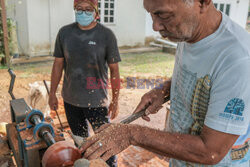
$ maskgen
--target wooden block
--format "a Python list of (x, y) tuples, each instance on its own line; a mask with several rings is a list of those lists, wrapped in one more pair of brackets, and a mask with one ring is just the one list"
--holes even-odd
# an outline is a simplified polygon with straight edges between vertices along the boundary
[(18, 167), (21, 167), (22, 165), (22, 159), (21, 161), (20, 156), (18, 144), (18, 134), (16, 128), (16, 124), (12, 123), (13, 124), (7, 124), (6, 126), (7, 132), (7, 136), (9, 143), (10, 146), (12, 151), (13, 151), (15, 157), (15, 161), (16, 161)]

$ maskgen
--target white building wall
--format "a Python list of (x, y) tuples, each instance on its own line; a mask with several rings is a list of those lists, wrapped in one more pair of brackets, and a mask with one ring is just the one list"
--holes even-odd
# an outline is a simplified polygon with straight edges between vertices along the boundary
[[(248, 16), (248, 12), (249, 0), (235, 0), (234, 2), (235, 6), (234, 9), (230, 15), (231, 18), (240, 25), (244, 28), (246, 27), (247, 18)], [(239, 2), (239, 3), (236, 2), (240, 1)]]
[(145, 29), (146, 19), (145, 21), (146, 15), (145, 10), (143, 7), (143, 0), (116, 0), (115, 9), (115, 24), (105, 25), (108, 27), (113, 30), (118, 40), (118, 45), (121, 46), (125, 46), (144, 45), (145, 39)]
[(49, 38), (50, 34), (49, 29), (49, 10), (48, 6), (49, 4), (48, 0), (27, 0), (27, 6), (28, 22), (29, 42), (29, 53), (27, 53), (31, 56), (40, 55), (47, 55), (50, 51), (50, 47)]
[(28, 21), (29, 37), (30, 41), (29, 45), (30, 47), (30, 51), (29, 55), (33, 56), (40, 55), (47, 55), (54, 51), (54, 43), (56, 39), (56, 36), (60, 28), (65, 25), (69, 24), (73, 22), (73, 1), (65, 0), (28, 0), (28, 9), (27, 7), (28, 15)]
[[(57, 33), (62, 26), (72, 23), (74, 21), (73, 4), (73, 0), (7, 0), (8, 8), (8, 16), (16, 20), (18, 41), (20, 54), (23, 54), (32, 56), (41, 55), (47, 55), (53, 52)], [(143, 45), (145, 41), (145, 37), (152, 37), (160, 36), (158, 32), (154, 32), (152, 26), (152, 21), (151, 16), (147, 13), (143, 7), (143, 0), (116, 0), (115, 9), (115, 24), (106, 24), (106, 26), (112, 29), (118, 40), (118, 45), (121, 46), (127, 45), (128, 46)], [(230, 17), (236, 22), (243, 27), (246, 27), (247, 14), (248, 12), (249, 0), (214, 0), (214, 3), (230, 3), (231, 5)]]
[(51, 38), (50, 42), (51, 42), (52, 51), (54, 51), (54, 46), (57, 35), (60, 28), (65, 25), (70, 24), (75, 20), (73, 8), (73, 0), (50, 0), (51, 2), (51, 4), (50, 4), (52, 7), (50, 11), (51, 15), (50, 20), (50, 26)]
[[(19, 50), (21, 54), (32, 56), (36, 56), (47, 55), (51, 54), (54, 50), (54, 45), (58, 31), (63, 26), (74, 22), (73, 0), (8, 0), (9, 4), (12, 6), (12, 10), (8, 10), (9, 16), (10, 17), (17, 21), (17, 32), (19, 44)], [(116, 0), (115, 9), (115, 24), (106, 24), (106, 26), (113, 30), (118, 40), (118, 46), (127, 46), (144, 45), (145, 39), (145, 35), (146, 13), (143, 7), (143, 0)]]
[(17, 0), (8, 0), (7, 3), (7, 16), (15, 21), (16, 27), (18, 31), (17, 30), (18, 48), (20, 54), (25, 54), (28, 52), (29, 48), (29, 38), (28, 25), (27, 6), (27, 2), (28, 1), (24, 0), (18, 2)]
[(153, 22), (151, 16), (147, 11), (146, 13), (146, 37), (156, 37), (160, 36), (159, 32), (155, 32), (153, 29)]
[(36, 56), (47, 55), (51, 54), (54, 50), (54, 45), (58, 31), (63, 26), (71, 23), (74, 21), (73, 4), (73, 0), (13, 0), (8, 1), (8, 16), (16, 21), (17, 27), (17, 34), (20, 54), (32, 56)]
[(214, 3), (222, 4), (221, 3), (227, 4), (231, 4), (231, 7), (229, 17), (234, 21), (244, 28), (246, 27), (247, 17), (248, 14), (249, 0), (213, 0)]

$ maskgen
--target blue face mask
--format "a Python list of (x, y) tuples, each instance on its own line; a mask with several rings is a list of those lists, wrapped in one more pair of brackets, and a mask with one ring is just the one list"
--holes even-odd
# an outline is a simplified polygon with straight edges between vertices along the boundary
[(82, 26), (87, 26), (91, 24), (94, 20), (94, 12), (83, 12), (81, 13), (77, 13), (75, 14), (76, 20), (76, 22), (80, 24)]

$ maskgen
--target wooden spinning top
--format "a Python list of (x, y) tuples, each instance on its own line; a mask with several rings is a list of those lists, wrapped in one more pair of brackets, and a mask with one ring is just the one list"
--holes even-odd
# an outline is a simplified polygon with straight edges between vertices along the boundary
[(81, 158), (81, 154), (79, 150), (79, 149), (76, 148), (75, 145), (69, 142), (63, 141), (61, 141), (54, 144), (47, 149), (42, 159), (42, 163), (43, 167), (68, 167), (73, 166), (75, 161)]

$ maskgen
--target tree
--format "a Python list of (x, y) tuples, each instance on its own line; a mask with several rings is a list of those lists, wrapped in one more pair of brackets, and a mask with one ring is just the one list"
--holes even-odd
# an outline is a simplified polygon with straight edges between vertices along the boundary
[[(2, 11), (5, 10), (4, 1), (5, 0), (0, 0), (1, 1), (0, 16), (0, 56), (1, 64), (3, 65), (7, 65), (5, 64), (9, 63), (9, 59), (10, 58), (6, 57), (5, 52), (6, 54), (5, 50), (4, 41), (4, 35), (3, 24), (2, 20), (3, 21), (2, 15), (4, 12), (4, 16), (6, 16), (6, 11)], [(9, 37), (10, 35), (11, 30), (12, 32), (13, 26), (13, 22), (9, 19), (6, 20), (7, 24), (7, 32)], [(8, 47), (7, 45), (8, 52), (10, 51), (9, 55), (10, 54), (12, 54), (13, 47), (11, 38), (8, 38)]]

